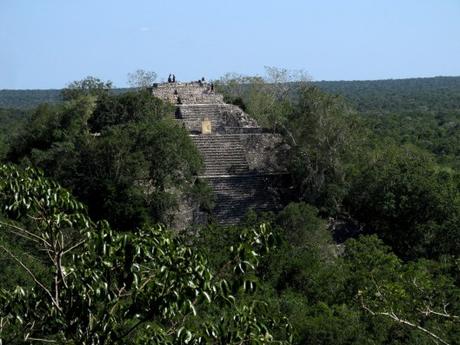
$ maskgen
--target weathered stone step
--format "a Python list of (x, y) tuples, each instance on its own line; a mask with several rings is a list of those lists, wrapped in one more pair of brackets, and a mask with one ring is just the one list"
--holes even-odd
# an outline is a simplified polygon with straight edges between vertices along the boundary
[(247, 172), (249, 169), (243, 148), (240, 139), (238, 135), (201, 135), (197, 136), (190, 136), (204, 159), (205, 167), (204, 175), (216, 175), (239, 174)]
[(240, 135), (236, 134), (229, 134), (223, 135), (217, 134), (214, 134), (210, 135), (193, 135), (194, 140), (198, 140), (209, 141), (213, 140), (217, 141), (224, 140), (240, 140)]
[(193, 132), (201, 132), (201, 123), (204, 119), (208, 119), (211, 123), (212, 131), (219, 133), (226, 133), (235, 128), (247, 128), (251, 130), (259, 128), (256, 123), (247, 116), (241, 109), (234, 105), (222, 103), (217, 103), (213, 104), (187, 104), (177, 105), (175, 114), (175, 118), (184, 124), (186, 128)]
[(276, 208), (276, 204), (272, 194), (269, 188), (269, 184), (270, 176), (247, 175), (245, 176), (210, 177), (206, 179), (215, 192), (216, 200), (216, 206), (213, 211), (213, 215), (220, 223), (227, 224), (234, 224), (240, 221), (249, 210), (264, 211), (272, 210)]

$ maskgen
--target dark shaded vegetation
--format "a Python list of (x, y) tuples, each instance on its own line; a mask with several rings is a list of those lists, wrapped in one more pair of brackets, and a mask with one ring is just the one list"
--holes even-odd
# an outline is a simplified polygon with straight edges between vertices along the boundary
[[(4, 89), (0, 89), (0, 108), (27, 109), (32, 109), (44, 103), (55, 104), (63, 103), (64, 99), (62, 92), (62, 89), (36, 89), (24, 90)], [(113, 88), (110, 92), (116, 95), (127, 92), (132, 90), (128, 88)]]
[(30, 115), (30, 112), (24, 110), (16, 109), (0, 109), (0, 160), (2, 160), (5, 156), (11, 143), (12, 134), (17, 132), (24, 124), (28, 119)]
[[(30, 113), (5, 111), (3, 160), (20, 166), (4, 165), (0, 170), (0, 232), (0, 253), (2, 281), (0, 285), (0, 337), (16, 344), (36, 337), (63, 343), (112, 344), (275, 344), (279, 343), (308, 344), (460, 344), (460, 233), (459, 78), (433, 78), (396, 81), (291, 83), (279, 72), (277, 80), (249, 79), (250, 84), (226, 83), (217, 86), (226, 93), (226, 99), (243, 107), (266, 128), (281, 134), (291, 149), (282, 159), (289, 174), (290, 203), (278, 213), (249, 213), (239, 226), (225, 227), (213, 224), (186, 232), (173, 234), (154, 223), (171, 223), (181, 192), (187, 195), (209, 212), (213, 205), (208, 185), (194, 179), (202, 163), (185, 130), (171, 122), (173, 108), (141, 91), (113, 95), (104, 84), (95, 83), (87, 90), (83, 84), (73, 84), (72, 97), (59, 105), (42, 105)], [(339, 244), (333, 241), (342, 224), (355, 227), (354, 234)], [(54, 293), (49, 296), (17, 262), (29, 267)], [(73, 248), (62, 262), (52, 259), (69, 248)], [(49, 246), (52, 237), (66, 249)], [(72, 192), (75, 198), (49, 178), (57, 181)], [(43, 174), (25, 167), (41, 167)], [(70, 275), (62, 275), (62, 265)], [(13, 289), (19, 283), (24, 290)]]
[(326, 81), (314, 82), (314, 85), (326, 92), (343, 96), (358, 112), (379, 114), (378, 113), (398, 112), (399, 113), (407, 111), (413, 112), (422, 111), (448, 112), (453, 110), (456, 111), (460, 110), (460, 77), (435, 77), (433, 78), (419, 78), (369, 81)]
[[(250, 216), (251, 222), (270, 221), (281, 240), (279, 255), (268, 260), (268, 268), (260, 272), (266, 291), (264, 296), (274, 307), (273, 313), (282, 310), (293, 323), (297, 343), (334, 344), (371, 344), (458, 343), (460, 326), (458, 322), (459, 295), (458, 264), (460, 225), (460, 183), (458, 145), (460, 134), (460, 103), (457, 78), (443, 78), (394, 81), (318, 83), (292, 83), (280, 73), (278, 79), (240, 78), (238, 84), (224, 79), (219, 87), (234, 99), (242, 98), (248, 112), (267, 127), (281, 134), (292, 148), (283, 159), (292, 179), (293, 200), (301, 203), (288, 205), (280, 215)], [(317, 216), (329, 219), (330, 230), (341, 232), (341, 226), (354, 227), (353, 238), (338, 247), (334, 245), (325, 226), (318, 225)], [(320, 91), (329, 86), (332, 95)], [(310, 209), (309, 203), (317, 208), (316, 215)], [(298, 237), (299, 230), (305, 237)]]
[[(455, 257), (446, 257), (440, 261), (431, 261), (421, 258), (410, 262), (403, 261), (374, 234), (348, 240), (343, 247), (338, 247), (333, 243), (325, 221), (319, 218), (316, 208), (304, 203), (292, 203), (278, 215), (268, 214), (248, 219), (245, 226), (250, 227), (262, 221), (271, 223), (277, 246), (263, 258), (253, 278), (258, 287), (254, 296), (267, 302), (270, 315), (287, 315), (293, 330), (293, 344), (430, 344), (434, 340), (424, 331), (432, 331), (448, 343), (458, 343), (458, 323), (453, 318), (459, 311), (458, 265)], [(228, 259), (223, 250), (228, 245), (238, 245), (241, 228), (219, 228), (211, 227), (202, 231), (202, 235), (197, 240), (196, 247), (202, 248), (220, 277), (232, 277), (233, 273), (226, 263)], [(440, 311), (447, 300), (446, 317), (438, 317), (429, 312)], [(414, 326), (421, 326), (422, 331)], [(406, 321), (413, 325), (407, 326)]]
[(59, 89), (27, 90), (16, 90), (4, 89), (0, 91), (0, 107), (3, 108), (28, 109), (33, 108), (43, 103), (57, 103), (62, 101), (61, 90)]
[(399, 80), (363, 81), (315, 82), (319, 88), (327, 92), (343, 96), (358, 112), (365, 120), (368, 126), (380, 137), (390, 138), (398, 144), (412, 143), (433, 153), (441, 163), (445, 163), (459, 168), (460, 146), (460, 77), (437, 77), (433, 78), (403, 79)]
[[(266, 227), (240, 232), (240, 245), (230, 251), (229, 265), (233, 267), (233, 276), (228, 279), (214, 277), (205, 257), (179, 237), (161, 226), (143, 226), (130, 233), (118, 233), (113, 231), (107, 222), (95, 222), (88, 216), (85, 206), (73, 198), (70, 193), (55, 183), (45, 178), (41, 172), (29, 168), (19, 169), (11, 165), (0, 165), (0, 202), (4, 218), (0, 222), (2, 233), (25, 240), (30, 246), (26, 260), (10, 242), (2, 240), (0, 244), (1, 254), (25, 269), (30, 281), (23, 281), (5, 269), (0, 290), (0, 340), (9, 344), (18, 344), (42, 342), (65, 344), (215, 344), (267, 343), (288, 344), (290, 336), (287, 320), (267, 314), (263, 301), (254, 300), (253, 289), (248, 284), (258, 263), (258, 258), (273, 246), (272, 234)], [(7, 283), (17, 283), (22, 285), (12, 289)]]
[(48, 176), (58, 181), (72, 192), (89, 207), (90, 215), (95, 219), (106, 219), (118, 229), (131, 230), (147, 222), (164, 222), (168, 224), (177, 205), (177, 195), (191, 188), (195, 176), (201, 168), (201, 159), (184, 129), (176, 125), (170, 114), (172, 110), (169, 106), (152, 97), (145, 91), (124, 93), (119, 95), (111, 95), (103, 89), (103, 92), (81, 93), (75, 91), (71, 93), (73, 98), (60, 105), (40, 105), (25, 124), (12, 138), (7, 160), (23, 165), (31, 165), (43, 169)]

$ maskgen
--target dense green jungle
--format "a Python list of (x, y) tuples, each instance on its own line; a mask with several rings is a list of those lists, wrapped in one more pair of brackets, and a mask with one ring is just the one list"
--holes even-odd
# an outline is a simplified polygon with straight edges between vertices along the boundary
[(203, 161), (184, 128), (173, 120), (174, 107), (156, 98), (144, 89), (114, 89), (111, 83), (92, 78), (71, 83), (64, 90), (0, 90), (0, 344), (48, 343), (65, 344), (288, 344), (345, 345), (460, 344), (460, 77), (445, 77), (372, 81), (301, 82), (284, 79), (248, 78), (231, 75), (214, 82), (227, 102), (239, 105), (269, 131), (278, 132), (289, 146), (288, 153), (279, 159), (287, 171), (285, 205), (279, 212), (256, 213), (249, 210), (243, 222), (235, 227), (213, 224), (177, 231), (171, 225), (182, 194), (198, 202), (203, 212), (211, 212), (214, 199), (208, 185), (196, 178), (203, 169)]

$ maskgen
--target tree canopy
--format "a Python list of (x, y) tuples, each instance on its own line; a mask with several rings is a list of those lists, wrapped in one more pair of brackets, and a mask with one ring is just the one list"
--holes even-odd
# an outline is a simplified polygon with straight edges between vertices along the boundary
[(162, 222), (170, 224), (177, 204), (177, 198), (180, 193), (187, 193), (193, 185), (195, 177), (202, 167), (202, 159), (190, 139), (186, 130), (176, 124), (172, 118), (172, 107), (153, 97), (146, 90), (118, 95), (111, 95), (104, 92), (100, 94), (81, 95), (60, 105), (43, 105), (37, 108), (25, 125), (12, 140), (11, 146), (7, 155), (8, 160), (41, 168), (51, 177), (73, 192), (82, 201), (88, 205), (90, 214), (94, 219), (106, 219), (118, 229), (130, 230), (147, 222)]
[(412, 344), (460, 344), (460, 276), (459, 263), (460, 199), (458, 102), (455, 78), (377, 82), (310, 83), (302, 73), (270, 68), (266, 77), (228, 76), (215, 85), (228, 101), (241, 106), (269, 131), (282, 135), (286, 149), (278, 161), (286, 168), (278, 193), (285, 203), (278, 211), (262, 213), (251, 210), (241, 224), (230, 226), (209, 224), (180, 232), (171, 225), (179, 195), (187, 195), (208, 210), (212, 208), (209, 185), (197, 178), (203, 163), (187, 132), (173, 121), (173, 108), (141, 90), (119, 94), (108, 90), (110, 84), (97, 80), (86, 85), (75, 83), (73, 96), (58, 104), (44, 104), (31, 111), (0, 110), (0, 159), (10, 163), (0, 166), (0, 341), (15, 344), (41, 341), (74, 344), (243, 344)]

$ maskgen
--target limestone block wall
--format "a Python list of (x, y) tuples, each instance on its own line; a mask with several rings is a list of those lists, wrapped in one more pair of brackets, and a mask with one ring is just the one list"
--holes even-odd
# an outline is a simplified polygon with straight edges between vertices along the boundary
[(191, 133), (199, 133), (201, 130), (201, 124), (204, 119), (209, 119), (211, 123), (212, 133), (217, 133), (221, 134), (230, 133), (239, 133), (243, 129), (255, 131), (260, 130), (260, 128), (255, 121), (250, 118), (249, 116), (236, 106), (228, 104), (184, 104), (182, 105), (178, 105), (175, 114), (176, 119), (184, 124), (184, 125)]
[(248, 164), (248, 170), (253, 173), (285, 173), (285, 168), (283, 165), (283, 158), (286, 156), (289, 146), (285, 144), (282, 138), (279, 134), (262, 133), (260, 134), (246, 134), (240, 135), (241, 146), (243, 147), (246, 160)]
[(204, 159), (205, 167), (204, 176), (228, 175), (243, 174), (267, 174), (284, 172), (282, 157), (285, 156), (288, 146), (283, 143), (282, 139), (279, 135), (262, 133), (264, 134), (239, 134), (217, 135), (193, 135), (191, 137)]
[(213, 189), (216, 196), (216, 206), (213, 212), (212, 217), (221, 224), (234, 224), (239, 222), (250, 209), (257, 211), (266, 211), (275, 209), (277, 204), (276, 195), (271, 189), (272, 175), (236, 175), (224, 177), (210, 177), (206, 179)]
[(152, 89), (152, 94), (157, 97), (170, 102), (174, 104), (178, 104), (178, 98), (180, 98), (182, 104), (224, 104), (223, 95), (214, 93), (210, 91), (210, 87), (207, 83), (201, 86), (197, 83), (168, 83), (166, 84), (161, 84)]

